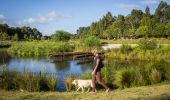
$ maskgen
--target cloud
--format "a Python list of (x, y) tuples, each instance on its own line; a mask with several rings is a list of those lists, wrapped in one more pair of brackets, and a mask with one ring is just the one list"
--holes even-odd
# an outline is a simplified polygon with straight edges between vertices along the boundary
[(138, 6), (140, 5), (130, 4), (125, 4), (121, 3), (123, 4), (116, 4), (117, 7), (122, 8), (130, 8), (131, 9), (140, 7)]
[(158, 2), (155, 0), (143, 0), (139, 3), (147, 5), (157, 4)]
[(24, 25), (37, 24), (48, 24), (55, 21), (59, 20), (59, 19), (68, 17), (69, 16), (65, 16), (61, 14), (59, 14), (54, 11), (50, 12), (45, 15), (40, 14), (35, 17), (31, 17), (27, 19), (18, 21), (17, 23), (20, 25)]
[(8, 22), (7, 21), (6, 17), (2, 14), (0, 14), (0, 24), (4, 24)]

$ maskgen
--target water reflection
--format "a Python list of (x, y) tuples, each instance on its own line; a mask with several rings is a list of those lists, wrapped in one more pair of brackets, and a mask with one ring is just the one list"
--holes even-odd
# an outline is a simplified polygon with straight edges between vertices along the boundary
[(3, 64), (8, 64), (10, 62), (11, 56), (7, 53), (6, 49), (0, 49), (0, 66), (5, 65)]
[[(61, 57), (57, 58), (50, 58), (46, 57), (38, 58), (27, 58), (15, 57), (11, 57), (4, 49), (0, 49), (0, 66), (4, 64), (6, 64), (9, 70), (15, 70), (19, 72), (41, 72), (52, 73), (56, 75), (57, 77), (57, 90), (59, 91), (63, 91), (65, 90), (64, 83), (64, 78), (69, 74), (78, 75), (91, 72), (92, 68), (92, 60), (94, 59), (91, 59), (91, 61), (87, 63), (87, 62), (82, 64), (82, 60), (73, 60), (72, 57), (68, 57), (62, 58)], [(107, 69), (112, 72), (110, 73), (112, 74), (114, 70), (119, 69), (123, 67), (141, 67), (146, 66), (150, 64), (157, 65), (163, 64), (169, 67), (170, 63), (166, 63), (162, 61), (149, 61), (131, 60), (126, 60), (109, 58), (105, 58), (104, 61), (105, 66), (103, 69), (103, 70)], [(80, 63), (81, 61), (81, 65)]]
[(57, 61), (59, 62), (54, 62), (56, 70), (61, 71), (68, 71), (70, 68), (70, 62), (68, 61)]

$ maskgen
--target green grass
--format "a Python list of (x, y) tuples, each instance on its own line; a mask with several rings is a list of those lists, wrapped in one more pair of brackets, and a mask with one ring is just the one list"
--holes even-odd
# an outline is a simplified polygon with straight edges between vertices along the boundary
[(74, 50), (74, 46), (69, 44), (70, 43), (63, 42), (45, 41), (34, 41), (30, 42), (17, 42), (12, 45), (8, 50), (9, 53), (13, 55), (22, 56), (46, 56), (50, 53), (57, 52), (65, 52), (72, 51)]
[(7, 47), (12, 45), (14, 43), (11, 41), (0, 41), (0, 47)]
[(107, 54), (106, 52), (105, 55), (106, 57), (117, 58), (126, 59), (133, 60), (131, 59), (146, 60), (163, 60), (161, 59), (165, 60), (169, 60), (170, 58), (170, 46), (168, 45), (166, 46), (161, 46), (155, 49), (151, 50), (144, 50), (139, 47), (134, 47), (131, 52), (130, 52), (127, 54), (122, 53), (121, 50), (121, 49), (112, 50), (108, 50)]
[[(128, 39), (120, 40), (122, 39), (118, 40), (101, 40), (102, 43), (115, 44), (138, 44), (142, 38), (138, 39)], [(159, 44), (170, 44), (170, 39), (164, 38), (151, 38), (154, 40)]]
[(57, 80), (55, 76), (50, 76), (44, 73), (35, 74), (26, 72), (24, 73), (20, 73), (13, 71), (4, 70), (4, 71), (0, 73), (0, 89), (12, 91), (10, 90), (20, 90), (33, 92), (34, 91), (55, 91), (56, 87)]
[(116, 89), (118, 90), (112, 90), (108, 93), (103, 92), (105, 91), (98, 91), (98, 92), (94, 94), (95, 93), (90, 93), (72, 92), (29, 92), (23, 91), (25, 92), (15, 91), (8, 91), (0, 90), (0, 99), (3, 100), (12, 100), (25, 99), (34, 100), (32, 99), (41, 100), (129, 100), (136, 99), (153, 100), (158, 100), (162, 99), (166, 100), (170, 99), (170, 84), (168, 83), (163, 83), (159, 84), (150, 86), (146, 86), (130, 88), (122, 90)]

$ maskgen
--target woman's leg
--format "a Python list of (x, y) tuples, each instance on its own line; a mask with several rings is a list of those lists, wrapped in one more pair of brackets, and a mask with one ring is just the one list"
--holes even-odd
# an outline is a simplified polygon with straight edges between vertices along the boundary
[(105, 88), (106, 90), (109, 89), (105, 84), (102, 79), (101, 74), (100, 72), (97, 72), (96, 79), (97, 77), (97, 82)]
[(92, 91), (95, 92), (96, 88), (96, 75), (94, 75), (96, 74), (92, 75), (92, 87), (93, 85)]

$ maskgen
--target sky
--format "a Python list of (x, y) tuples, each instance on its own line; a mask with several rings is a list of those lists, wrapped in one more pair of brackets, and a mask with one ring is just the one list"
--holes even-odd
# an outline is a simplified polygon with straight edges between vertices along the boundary
[[(56, 30), (62, 30), (67, 31), (74, 34), (79, 27), (84, 27), (88, 26), (93, 22), (95, 22), (99, 20), (109, 11), (111, 12), (113, 16), (117, 16), (119, 14), (123, 15), (127, 15), (130, 14), (131, 10), (134, 9), (139, 9), (143, 11), (145, 10), (146, 6), (149, 6), (150, 8), (151, 13), (153, 14), (160, 1), (161, 0), (0, 0), (0, 24), (7, 24), (14, 27), (29, 26), (33, 28), (37, 28), (44, 35), (49, 35), (53, 34)], [(170, 0), (163, 0), (165, 1), (169, 4), (170, 4)]]

